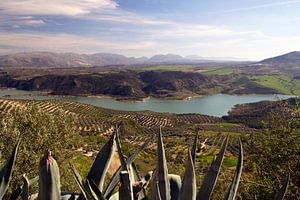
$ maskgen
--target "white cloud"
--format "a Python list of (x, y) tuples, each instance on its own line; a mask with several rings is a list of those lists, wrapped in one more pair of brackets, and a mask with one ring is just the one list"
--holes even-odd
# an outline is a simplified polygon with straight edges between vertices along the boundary
[(5, 18), (6, 20), (10, 20), (13, 18), (27, 16), (27, 15), (32, 16), (42, 15), (47, 17), (47, 15), (54, 16), (60, 16), (73, 17), (91, 20), (103, 21), (116, 23), (142, 25), (161, 25), (173, 23), (166, 20), (155, 19), (136, 14), (135, 13), (126, 11), (120, 8), (118, 4), (115, 0), (0, 0), (0, 8), (1, 12), (0, 17), (0, 21), (1, 23), (1, 18)]
[(46, 24), (45, 20), (44, 19), (40, 19), (32, 16), (8, 16), (10, 17), (2, 16), (0, 14), (1, 19), (0, 20), (0, 26), (9, 26), (15, 28), (20, 28), (26, 26), (40, 26)]
[(4, 54), (9, 53), (15, 52), (32, 51), (45, 51), (66, 52), (89, 53), (106, 52), (119, 53), (123, 53), (127, 55), (134, 55), (133, 53), (141, 50), (148, 49), (156, 48), (158, 47), (156, 42), (150, 41), (133, 42), (116, 40), (115, 39), (103, 38), (88, 37), (66, 34), (62, 33), (58, 34), (48, 34), (36, 32), (18, 33), (0, 32), (0, 53)]
[(227, 13), (238, 12), (251, 10), (255, 10), (265, 8), (275, 7), (282, 6), (291, 6), (295, 4), (299, 4), (300, 2), (300, 0), (287, 0), (283, 1), (279, 1), (265, 4), (261, 4), (247, 7), (243, 7), (239, 8), (224, 10), (208, 12), (213, 14), (218, 13), (216, 14)]
[(94, 10), (105, 9), (115, 9), (119, 5), (115, 1), (111, 0), (0, 0), (0, 8), (1, 12), (8, 14), (15, 15), (57, 15), (74, 16), (88, 14)]

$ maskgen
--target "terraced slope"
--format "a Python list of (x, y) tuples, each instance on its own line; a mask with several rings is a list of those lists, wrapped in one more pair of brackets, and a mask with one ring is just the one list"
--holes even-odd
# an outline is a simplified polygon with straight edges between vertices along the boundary
[(179, 124), (197, 124), (197, 125), (214, 123), (222, 121), (220, 118), (212, 117), (204, 115), (194, 114), (177, 115), (156, 113), (154, 112), (131, 112), (111, 110), (74, 102), (53, 100), (36, 100), (32, 101), (26, 100), (0, 99), (0, 112), (7, 113), (21, 109), (25, 109), (30, 106), (32, 106), (51, 114), (73, 117), (77, 119), (77, 126), (80, 131), (89, 132), (95, 132), (104, 133), (110, 130), (115, 123), (126, 121), (131, 121), (140, 127), (150, 129), (148, 128), (156, 129), (160, 127), (165, 128), (171, 128), (175, 127)]
[[(218, 152), (224, 138), (229, 134), (230, 138), (229, 144), (224, 161), (222, 176), (218, 182), (216, 189), (229, 186), (229, 181), (224, 176), (230, 177), (232, 175), (237, 162), (238, 146), (238, 137), (241, 135), (248, 135), (248, 133), (242, 125), (238, 125), (226, 123), (220, 118), (194, 114), (184, 114), (180, 115), (164, 113), (146, 112), (132, 112), (111, 110), (74, 102), (51, 100), (36, 101), (26, 100), (0, 99), (0, 112), (3, 114), (28, 109), (32, 106), (44, 112), (62, 117), (70, 117), (76, 119), (76, 124), (79, 135), (80, 144), (73, 149), (77, 156), (73, 160), (74, 164), (80, 169), (82, 174), (86, 173), (88, 167), (91, 163), (97, 152), (102, 145), (100, 141), (110, 135), (113, 130), (114, 123), (122, 123), (124, 128), (119, 132), (122, 140), (122, 146), (125, 154), (131, 153), (147, 139), (157, 132), (158, 127), (162, 127), (166, 152), (170, 173), (183, 174), (185, 165), (187, 152), (191, 145), (197, 128), (201, 130), (198, 146), (199, 150), (197, 154), (196, 165), (196, 169), (199, 182), (207, 171), (210, 164)], [(156, 143), (154, 138), (152, 142), (141, 154), (135, 163), (141, 170), (141, 174), (145, 173), (149, 170), (153, 169), (156, 157)]]

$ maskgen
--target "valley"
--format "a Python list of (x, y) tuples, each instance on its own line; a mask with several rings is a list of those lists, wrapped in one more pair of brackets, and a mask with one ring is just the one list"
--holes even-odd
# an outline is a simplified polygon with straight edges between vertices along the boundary
[[(153, 138), (161, 127), (166, 150), (169, 173), (183, 174), (188, 151), (197, 131), (199, 131), (199, 141), (195, 161), (195, 168), (198, 188), (225, 138), (229, 138), (221, 170), (212, 199), (223, 199), (238, 161), (239, 151), (239, 138), (242, 142), (244, 150), (243, 172), (237, 198), (246, 199), (272, 197), (281, 185), (284, 176), (298, 167), (298, 149), (300, 138), (298, 133), (300, 116), (297, 96), (300, 91), (298, 77), (291, 74), (283, 67), (271, 69), (270, 65), (247, 63), (179, 63), (174, 64), (134, 64), (84, 67), (80, 66), (74, 67), (2, 67), (0, 77), (0, 85), (4, 88), (0, 92), (0, 127), (1, 147), (21, 136), (24, 141), (12, 185), (20, 185), (19, 178), (25, 168), (20, 164), (26, 162), (26, 171), (35, 171), (41, 149), (48, 147), (52, 149), (60, 167), (62, 176), (61, 180), (64, 191), (78, 191), (75, 182), (67, 177), (72, 176), (68, 166), (70, 162), (79, 170), (80, 174), (86, 176), (97, 152), (114, 132), (117, 123), (120, 127), (120, 137), (124, 154), (129, 155), (147, 140)], [(155, 167), (157, 142), (151, 141), (148, 147), (136, 158), (135, 165), (142, 175)], [(300, 191), (298, 186), (299, 176), (292, 172), (293, 178), (290, 182), (288, 198), (295, 199)], [(108, 171), (109, 179), (120, 165), (117, 153), (115, 151), (112, 164)], [(28, 152), (39, 152), (28, 162)], [(38, 141), (32, 145), (32, 137)], [(4, 151), (4, 157), (9, 152)], [(253, 70), (255, 65), (256, 74)], [(13, 193), (9, 190), (8, 195)]]
[[(284, 109), (285, 120), (293, 119), (299, 115), (295, 99), (286, 101), (289, 110), (279, 102), (266, 102), (251, 104), (245, 104), (238, 106), (227, 116), (223, 118), (197, 114), (183, 114), (157, 113), (148, 111), (138, 112), (120, 111), (101, 108), (85, 104), (68, 101), (56, 100), (29, 100), (5, 99), (1, 98), (0, 103), (0, 115), (1, 119), (0, 128), (4, 130), (0, 136), (7, 141), (13, 140), (16, 134), (15, 129), (21, 130), (24, 125), (30, 122), (31, 126), (26, 128), (26, 135), (22, 135), (23, 140), (28, 141), (31, 134), (36, 134), (30, 132), (32, 126), (32, 130), (48, 137), (41, 123), (48, 123), (48, 127), (58, 125), (64, 127), (57, 120), (64, 121), (68, 128), (68, 133), (48, 136), (59, 141), (65, 141), (64, 145), (58, 145), (56, 141), (48, 141), (47, 146), (55, 143), (53, 147), (61, 169), (64, 190), (76, 190), (72, 181), (66, 181), (65, 178), (70, 172), (67, 166), (67, 162), (72, 162), (83, 176), (87, 173), (98, 150), (111, 135), (115, 124), (121, 124), (122, 128), (120, 134), (124, 153), (128, 154), (141, 145), (144, 141), (157, 133), (158, 129), (162, 128), (164, 141), (166, 145), (166, 157), (168, 161), (169, 173), (183, 174), (184, 170), (184, 162), (186, 158), (186, 153), (193, 140), (196, 131), (200, 131), (199, 140), (199, 149), (196, 160), (196, 171), (199, 185), (222, 142), (225, 137), (229, 135), (229, 142), (221, 170), (222, 171), (215, 188), (214, 199), (221, 199), (224, 194), (225, 188), (229, 187), (231, 177), (237, 162), (238, 150), (238, 138), (242, 138), (244, 149), (245, 159), (243, 175), (243, 180), (240, 184), (239, 196), (245, 198), (251, 198), (254, 193), (258, 191), (268, 193), (265, 188), (259, 188), (254, 182), (259, 181), (255, 170), (251, 168), (255, 159), (259, 155), (256, 148), (253, 149), (252, 142), (259, 146), (259, 141), (265, 142), (264, 134), (265, 128), (261, 126), (253, 126), (254, 122), (267, 121), (272, 122), (268, 115), (272, 112), (281, 113)], [(156, 144), (153, 140), (149, 146), (138, 157), (135, 163), (142, 175), (148, 172), (155, 164)], [(114, 162), (109, 172), (110, 177), (114, 169), (118, 168), (120, 162)], [(298, 191), (298, 187), (289, 187), (293, 191)], [(16, 174), (21, 173), (17, 164)], [(16, 120), (14, 124), (10, 124), (9, 120)], [(276, 189), (281, 184), (276, 181)], [(12, 135), (6, 134), (8, 130)], [(273, 176), (268, 177), (274, 181)], [(49, 119), (54, 121), (49, 124)], [(262, 106), (266, 110), (260, 110)], [(265, 167), (261, 163), (259, 167)], [(12, 184), (16, 184), (17, 178)], [(34, 163), (30, 162), (29, 167)], [(258, 120), (253, 121), (253, 117)]]
[[(33, 61), (25, 61), (16, 55), (14, 59), (19, 61), (17, 66), (2, 67), (0, 77), (0, 86), (30, 91), (41, 91), (56, 95), (90, 96), (93, 95), (107, 95), (115, 98), (119, 100), (141, 100), (147, 97), (152, 97), (166, 99), (185, 99), (190, 97), (217, 94), (221, 93), (226, 94), (244, 95), (255, 94), (275, 94), (296, 95), (300, 95), (300, 84), (297, 74), (300, 72), (296, 66), (298, 61), (292, 61), (297, 53), (293, 52), (282, 56), (268, 59), (256, 63), (238, 62), (217, 62), (199, 61), (195, 63), (189, 63), (167, 64), (172, 61), (172, 56), (168, 55), (159, 57), (164, 61), (157, 61), (158, 63), (147, 64), (147, 62), (139, 64), (132, 64), (114, 65), (113, 62), (109, 65), (102, 66), (54, 67), (35, 67), (34, 63), (30, 64), (31, 67), (25, 65)], [(47, 59), (54, 59), (64, 56), (54, 54), (49, 58), (49, 53), (41, 53), (33, 53), (32, 56), (39, 59), (41, 63), (46, 62)], [(282, 60), (286, 57), (289, 62), (283, 67)], [(2, 66), (6, 64), (3, 60)], [(7, 58), (3, 55), (2, 59)], [(27, 56), (32, 54), (28, 53)]]

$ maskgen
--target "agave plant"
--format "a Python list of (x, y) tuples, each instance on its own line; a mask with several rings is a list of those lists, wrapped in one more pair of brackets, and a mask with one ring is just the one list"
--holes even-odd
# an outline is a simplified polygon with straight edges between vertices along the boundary
[[(217, 156), (213, 161), (202, 182), (201, 186), (197, 193), (195, 165), (198, 137), (199, 131), (195, 136), (192, 148), (188, 153), (185, 171), (183, 175), (183, 179), (178, 175), (168, 173), (167, 163), (164, 148), (161, 128), (157, 134), (157, 163), (155, 172), (150, 171), (142, 179), (134, 163), (134, 161), (140, 153), (149, 145), (153, 138), (152, 137), (147, 140), (131, 155), (126, 159), (122, 151), (121, 145), (119, 137), (118, 128), (116, 128), (113, 134), (97, 155), (85, 179), (82, 178), (76, 169), (71, 163), (71, 168), (81, 193), (71, 192), (61, 192), (60, 185), (60, 178), (58, 166), (50, 151), (46, 150), (44, 155), (41, 159), (39, 169), (39, 177), (30, 180), (23, 174), (23, 185), (12, 195), (11, 200), (17, 199), (20, 194), (23, 200), (32, 200), (36, 199), (41, 200), (107, 200), (147, 200), (147, 188), (154, 173), (152, 185), (151, 199), (156, 200), (207, 200), (211, 198), (222, 164), (228, 142), (228, 135), (224, 140)], [(20, 142), (18, 141), (6, 165), (1, 169), (0, 178), (0, 194), (2, 199), (8, 187), (16, 157), (17, 150)], [(237, 166), (231, 183), (224, 199), (229, 200), (235, 199), (241, 176), (243, 164), (243, 150), (242, 143), (239, 139), (239, 154)], [(117, 152), (120, 160), (121, 166), (115, 173), (104, 190), (104, 183), (107, 172), (112, 160), (114, 152)], [(275, 200), (282, 200), (286, 193), (290, 177), (289, 175), (285, 180), (283, 185), (275, 196)], [(39, 181), (39, 192), (35, 194), (30, 195), (29, 186)], [(114, 192), (118, 185), (118, 192)]]
[[(186, 164), (186, 168), (184, 174), (182, 183), (179, 176), (173, 175), (168, 174), (167, 163), (165, 156), (165, 152), (163, 144), (162, 135), (161, 129), (159, 129), (157, 140), (157, 166), (155, 175), (152, 187), (152, 194), (151, 199), (154, 200), (160, 199), (163, 200), (208, 200), (210, 199), (217, 181), (228, 143), (228, 135), (224, 140), (217, 156), (213, 161), (209, 168), (209, 169), (204, 178), (201, 186), (197, 193), (196, 188), (195, 162), (197, 147), (198, 136), (199, 132), (196, 133), (191, 151), (188, 151), (188, 155)], [(236, 196), (242, 172), (243, 162), (243, 149), (241, 140), (239, 140), (239, 154), (238, 161), (235, 172), (233, 177), (232, 182), (228, 190), (224, 199), (227, 200), (234, 200)], [(289, 179), (289, 175), (285, 181), (283, 185), (275, 197), (276, 200), (282, 200), (286, 193), (288, 185)], [(174, 187), (174, 183), (170, 180), (169, 176), (176, 177), (176, 187)], [(178, 193), (178, 188), (180, 188)]]
[(14, 167), (16, 161), (16, 157), (20, 143), (20, 140), (18, 140), (18, 141), (14, 147), (14, 148), (10, 156), (5, 165), (1, 168), (0, 173), (0, 199), (4, 199), (3, 198), (9, 186), (9, 184), (11, 180)]

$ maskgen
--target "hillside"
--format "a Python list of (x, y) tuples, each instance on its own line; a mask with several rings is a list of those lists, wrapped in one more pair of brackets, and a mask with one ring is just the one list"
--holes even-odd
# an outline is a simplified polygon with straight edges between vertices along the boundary
[(238, 123), (243, 124), (249, 127), (256, 128), (260, 128), (267, 127), (266, 121), (267, 123), (272, 116), (277, 115), (278, 113), (288, 119), (295, 119), (293, 120), (299, 119), (298, 100), (295, 98), (291, 98), (286, 100), (272, 102), (268, 101), (264, 101), (255, 103), (251, 103), (236, 105), (232, 110), (228, 112), (228, 116), (224, 116), (223, 119), (231, 123)]
[(206, 76), (199, 73), (175, 71), (161, 71), (146, 71), (142, 72), (132, 71), (121, 71), (90, 73), (68, 73), (59, 75), (59, 73), (48, 75), (38, 75), (29, 78), (20, 73), (20, 77), (15, 77), (4, 72), (0, 75), (0, 86), (14, 88), (31, 91), (43, 91), (58, 95), (73, 95), (77, 96), (84, 95), (107, 95), (115, 97), (118, 99), (129, 100), (138, 100), (150, 96), (161, 98), (178, 99), (184, 99), (190, 96), (215, 94), (216, 93), (239, 94), (273, 94), (280, 93), (281, 91), (268, 87), (259, 84), (245, 76), (239, 75), (216, 75)]
[(254, 63), (247, 65), (241, 67), (240, 70), (241, 73), (252, 74), (256, 75), (259, 74), (269, 74), (267, 75), (274, 74), (285, 74), (289, 75), (293, 77), (298, 76), (300, 75), (300, 53), (299, 51), (295, 51), (289, 53), (265, 59), (259, 62)]
[(299, 65), (300, 63), (300, 51), (295, 51), (286, 54), (274, 57), (263, 60), (260, 62), (261, 64), (278, 65)]

